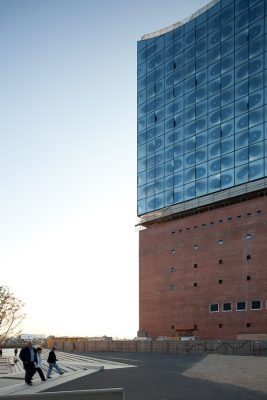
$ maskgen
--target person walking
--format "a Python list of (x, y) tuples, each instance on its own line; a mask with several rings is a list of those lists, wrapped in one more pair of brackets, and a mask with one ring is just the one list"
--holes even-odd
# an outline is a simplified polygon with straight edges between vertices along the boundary
[(30, 386), (32, 386), (32, 378), (35, 372), (35, 363), (37, 363), (37, 350), (33, 347), (32, 342), (33, 341), (27, 341), (27, 346), (21, 349), (19, 356), (23, 363), (23, 364), (25, 371), (25, 383), (29, 385)]
[(37, 371), (42, 381), (46, 381), (45, 377), (42, 370), (43, 364), (41, 356), (42, 349), (41, 347), (37, 347), (37, 354), (36, 352), (37, 358), (37, 362), (35, 364), (35, 372)]
[(47, 378), (51, 378), (51, 373), (53, 369), (54, 367), (60, 375), (64, 374), (64, 373), (58, 365), (57, 362), (58, 361), (56, 357), (55, 350), (56, 348), (53, 346), (48, 356), (47, 362), (49, 363), (49, 367), (47, 373)]
[(17, 357), (18, 349), (16, 347), (14, 350), (15, 359)]

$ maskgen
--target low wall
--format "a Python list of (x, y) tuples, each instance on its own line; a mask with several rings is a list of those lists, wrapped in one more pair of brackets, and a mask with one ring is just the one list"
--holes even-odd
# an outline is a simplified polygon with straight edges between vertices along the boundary
[(74, 399), (85, 400), (125, 400), (124, 389), (122, 388), (115, 388), (113, 389), (109, 389), (87, 390), (74, 391), (56, 392), (51, 392), (30, 394), (12, 395), (11, 399), (12, 398), (24, 400), (32, 400), (36, 399), (51, 400)]
[(53, 345), (55, 345), (59, 351), (67, 351), (80, 353), (93, 352), (145, 352), (168, 353), (210, 353), (236, 355), (250, 355), (267, 356), (267, 341), (236, 340), (226, 341), (205, 341), (201, 340), (193, 341), (157, 340), (135, 340), (95, 341), (85, 341), (69, 342), (54, 338)]

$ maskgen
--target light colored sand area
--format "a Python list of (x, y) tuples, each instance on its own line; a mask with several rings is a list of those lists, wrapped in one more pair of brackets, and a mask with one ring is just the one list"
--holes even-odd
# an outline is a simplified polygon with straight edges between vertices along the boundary
[(220, 355), (212, 354), (206, 356), (204, 359), (197, 363), (191, 368), (185, 371), (182, 375), (189, 377), (212, 381), (213, 382), (229, 384), (267, 393), (267, 357), (243, 356)]

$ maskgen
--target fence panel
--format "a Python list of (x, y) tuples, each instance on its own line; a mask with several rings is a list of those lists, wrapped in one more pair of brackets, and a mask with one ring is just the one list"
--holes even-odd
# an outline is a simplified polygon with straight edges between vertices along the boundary
[(55, 339), (53, 345), (55, 345), (59, 351), (88, 352), (144, 352), (167, 353), (180, 354), (184, 353), (199, 354), (211, 353), (218, 354), (241, 355), (267, 356), (267, 341), (235, 340), (199, 340), (195, 341), (159, 340), (125, 340), (103, 341), (64, 341)]

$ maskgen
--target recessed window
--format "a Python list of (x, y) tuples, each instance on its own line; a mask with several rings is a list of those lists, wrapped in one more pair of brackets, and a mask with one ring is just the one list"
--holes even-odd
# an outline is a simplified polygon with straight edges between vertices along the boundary
[(206, 224), (202, 224), (202, 228), (203, 230), (206, 226)]
[(251, 217), (251, 213), (247, 213), (247, 217)]
[(223, 303), (222, 308), (222, 309), (224, 312), (228, 311), (232, 311), (232, 303)]
[(251, 279), (251, 276), (247, 276), (246, 279), (248, 281), (252, 280)]
[(198, 244), (194, 244), (193, 247), (194, 250), (197, 250), (198, 248)]
[(237, 302), (236, 305), (236, 310), (238, 311), (242, 311), (246, 310), (246, 302)]
[(252, 235), (248, 233), (247, 235), (246, 233), (246, 239), (249, 240), (252, 238)]
[(256, 214), (257, 212), (257, 215), (260, 215), (262, 212), (262, 210), (257, 210)]
[(178, 233), (179, 232), (180, 235), (182, 233), (182, 229), (179, 229)]
[(187, 227), (186, 230), (189, 231), (190, 229), (190, 227)]
[(197, 268), (198, 266), (199, 265), (195, 263), (194, 266), (194, 268)]
[(195, 287), (197, 287), (197, 283), (195, 281), (194, 286)]
[(251, 310), (260, 310), (261, 308), (261, 301), (259, 300), (255, 300), (251, 302)]
[(175, 272), (176, 270), (176, 268), (175, 267), (171, 267), (170, 270), (171, 272)]
[(228, 222), (232, 221), (232, 217), (229, 217), (227, 218)]
[(214, 221), (212, 221), (211, 220), (210, 225), (213, 225), (214, 223)]
[(209, 307), (209, 311), (212, 312), (219, 312), (219, 304), (210, 304)]
[(219, 245), (223, 245), (224, 241), (222, 239), (218, 241)]
[(176, 285), (174, 284), (172, 285), (171, 286), (171, 290), (175, 290), (176, 289)]
[(221, 324), (218, 325), (220, 329), (221, 328), (224, 326)]
[(248, 328), (251, 327), (251, 323), (247, 323), (246, 325)]
[(220, 218), (219, 223), (223, 223), (223, 219), (221, 219)]
[(243, 217), (241, 215), (237, 215), (237, 219), (241, 219)]
[(221, 263), (222, 265), (223, 261), (221, 258), (218, 262), (219, 262), (220, 265)]
[(222, 284), (223, 282), (224, 281), (220, 279), (219, 282), (219, 284)]
[(194, 226), (194, 230), (198, 229), (198, 226)]
[(175, 235), (175, 231), (172, 231), (171, 235), (172, 234), (173, 237)]
[(194, 326), (194, 330), (197, 330), (197, 326), (198, 327), (196, 323)]
[(175, 250), (173, 248), (171, 251), (172, 255), (176, 254), (175, 253)]
[(175, 326), (173, 325), (172, 324), (171, 329), (175, 329)]
[(247, 255), (246, 259), (247, 257), (247, 260), (251, 260), (251, 255)]

